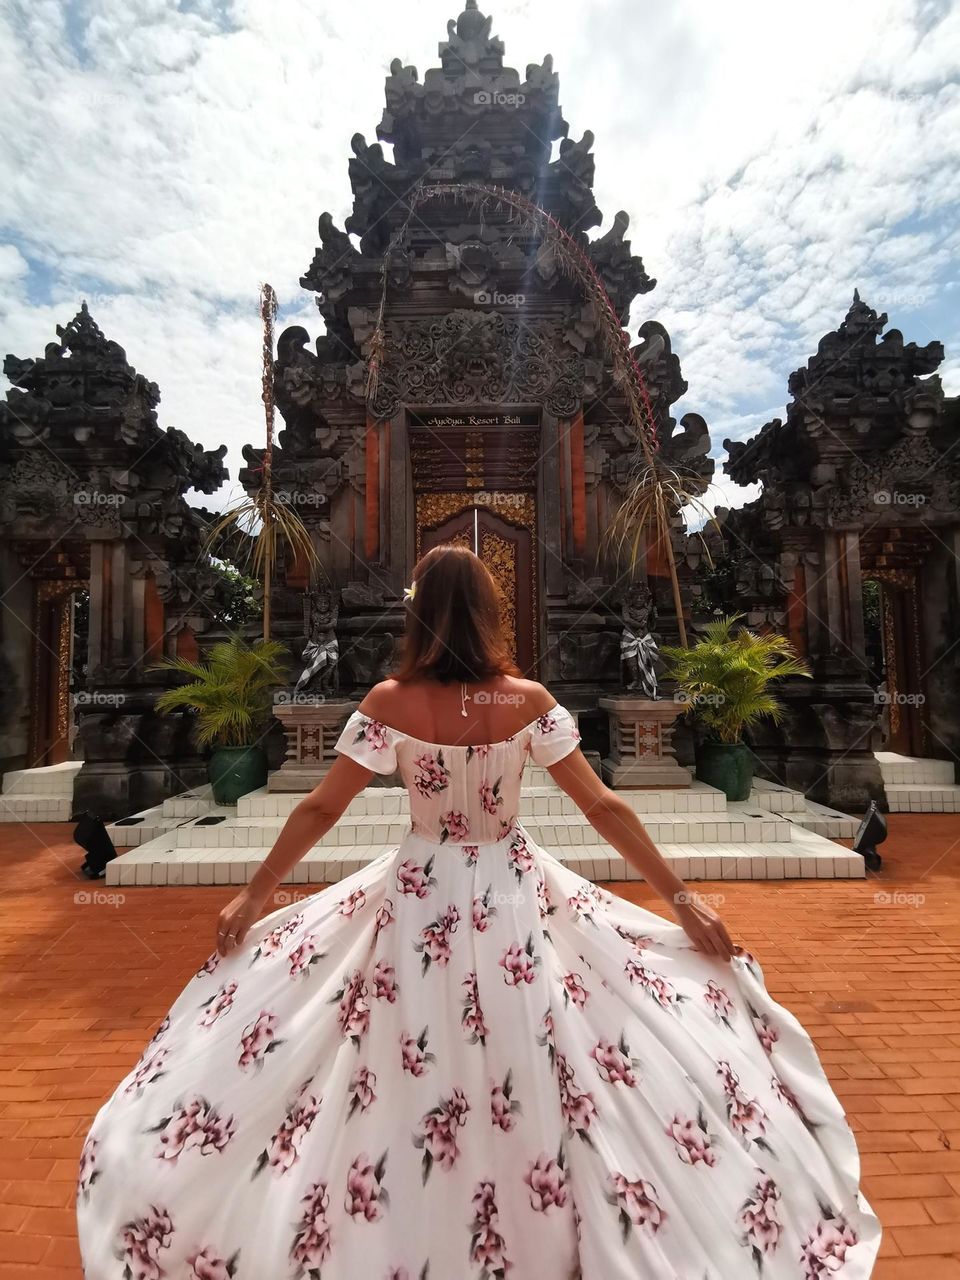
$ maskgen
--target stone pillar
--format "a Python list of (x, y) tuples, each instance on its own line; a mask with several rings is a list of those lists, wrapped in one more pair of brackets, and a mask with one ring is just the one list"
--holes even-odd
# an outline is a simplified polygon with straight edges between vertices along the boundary
[(616, 788), (689, 788), (692, 775), (675, 760), (672, 742), (675, 721), (685, 707), (682, 702), (667, 699), (655, 700), (624, 696), (599, 699), (599, 706), (608, 713), (610, 725), (610, 755), (602, 761), (602, 776), (607, 785)]
[(322, 699), (307, 694), (301, 702), (293, 701), (294, 695), (286, 695), (285, 700), (275, 702), (273, 712), (282, 725), (287, 741), (286, 758), (280, 769), (271, 774), (268, 780), (268, 790), (272, 792), (309, 792), (322, 780), (336, 756), (333, 749), (346, 721), (359, 704), (347, 699)]

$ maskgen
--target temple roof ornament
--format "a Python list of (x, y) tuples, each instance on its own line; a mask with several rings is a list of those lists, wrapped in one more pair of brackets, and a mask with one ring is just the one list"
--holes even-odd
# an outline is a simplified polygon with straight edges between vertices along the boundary
[(456, 20), (450, 19), (447, 25), (448, 39), (439, 43), (438, 51), (444, 73), (451, 75), (463, 75), (472, 70), (497, 71), (502, 70), (504, 49), (503, 42), (497, 37), (491, 37), (492, 17), (486, 17), (479, 11), (476, 0), (466, 0), (466, 7)]
[(797, 481), (819, 475), (821, 480), (851, 458), (892, 449), (906, 432), (930, 431), (936, 434), (942, 416), (943, 394), (938, 377), (930, 377), (945, 357), (941, 342), (905, 344), (900, 330), (883, 331), (888, 317), (871, 309), (856, 290), (851, 306), (838, 328), (821, 338), (815, 355), (789, 377), (788, 388), (793, 398), (787, 409), (786, 420), (772, 419), (748, 442), (724, 440), (729, 456), (724, 469), (738, 485), (771, 480), (775, 477)]
[(157, 417), (159, 387), (132, 368), (121, 345), (106, 338), (84, 304), (68, 324), (55, 328), (59, 341), (48, 344), (41, 359), (4, 358), (3, 370), (13, 385), (0, 405), (0, 455), (7, 470), (0, 486), (6, 485), (9, 497), (16, 505), (16, 478), (31, 456), (68, 468), (75, 489), (109, 495), (100, 504), (101, 512), (137, 514), (155, 499), (158, 509), (170, 514), (191, 487), (212, 494), (228, 475), (223, 463), (226, 445), (208, 451), (174, 427), (160, 428)]

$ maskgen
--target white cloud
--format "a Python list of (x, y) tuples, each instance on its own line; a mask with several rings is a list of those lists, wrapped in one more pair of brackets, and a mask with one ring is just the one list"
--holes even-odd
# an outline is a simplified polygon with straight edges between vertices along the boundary
[[(14, 244), (0, 244), (0, 289), (6, 290), (6, 288), (25, 278), (29, 269), (29, 264)], [(4, 306), (1, 296), (0, 298), (0, 307)]]
[[(572, 137), (596, 133), (597, 197), (608, 227), (616, 209), (629, 210), (633, 245), (660, 286), (635, 304), (633, 324), (654, 316), (669, 327), (691, 389), (683, 406), (707, 417), (717, 451), (724, 435), (742, 437), (783, 411), (787, 376), (842, 319), (855, 286), (911, 340), (948, 343), (948, 387), (957, 390), (956, 327), (949, 301), (960, 186), (960, 9), (927, 0), (741, 0), (725, 7), (684, 0), (661, 6), (625, 0), (543, 6), (530, 0), (488, 0), (510, 64), (521, 69), (552, 51)], [(241, 442), (262, 440), (257, 295), (261, 280), (273, 282), (290, 316), (316, 336), (320, 321), (298, 281), (314, 253), (317, 215), (328, 208), (341, 226), (352, 204), (346, 169), (354, 131), (372, 141), (383, 106), (383, 79), (394, 55), (424, 70), (438, 63), (436, 46), (460, 0), (424, 0), (416, 9), (369, 0), (322, 7), (305, 0), (172, 3), (168, 0), (40, 0), (28, 6), (0, 0), (0, 170), (14, 177), (0, 185), (0, 344), (22, 356), (38, 354), (86, 296), (100, 325), (162, 389), (161, 417), (209, 446), (229, 442), (235, 479)]]

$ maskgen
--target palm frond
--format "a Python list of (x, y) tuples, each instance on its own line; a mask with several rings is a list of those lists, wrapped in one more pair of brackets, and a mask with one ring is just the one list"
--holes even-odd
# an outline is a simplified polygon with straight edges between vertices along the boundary
[[(652, 537), (655, 541), (667, 537), (675, 514), (691, 506), (704, 520), (719, 529), (715, 517), (700, 499), (699, 478), (666, 465), (658, 458), (651, 465), (643, 458), (634, 467), (627, 485), (625, 497), (613, 519), (601, 536), (601, 545), (613, 550), (618, 558), (628, 546), (631, 574), (636, 568), (643, 542)], [(698, 533), (707, 562), (713, 567), (712, 554), (702, 533)]]
[(181, 659), (171, 659), (158, 664), (159, 668), (191, 676), (189, 682), (166, 691), (157, 699), (156, 708), (161, 714), (186, 709), (196, 712), (198, 742), (203, 745), (215, 742), (224, 745), (247, 746), (268, 716), (272, 703), (272, 689), (283, 683), (286, 655), (285, 647), (278, 641), (260, 641), (252, 646), (238, 636), (212, 646), (204, 662), (192, 662)]
[(723, 742), (739, 742), (744, 728), (762, 718), (780, 721), (784, 710), (770, 687), (773, 682), (791, 676), (810, 677), (810, 671), (786, 637), (774, 633), (759, 635), (742, 626), (735, 631), (743, 616), (738, 614), (712, 621), (704, 627), (701, 638), (690, 648), (664, 647), (660, 652), (668, 661), (667, 676), (675, 680), (686, 704), (685, 710), (698, 716), (710, 734)]
[(308, 530), (297, 513), (261, 488), (221, 515), (208, 532), (206, 542), (206, 550), (211, 553), (222, 538), (244, 528), (257, 529), (250, 541), (250, 551), (243, 569), (252, 576), (262, 578), (268, 565), (275, 565), (281, 544), (286, 544), (295, 559), (305, 561), (309, 568), (322, 571), (322, 567)]

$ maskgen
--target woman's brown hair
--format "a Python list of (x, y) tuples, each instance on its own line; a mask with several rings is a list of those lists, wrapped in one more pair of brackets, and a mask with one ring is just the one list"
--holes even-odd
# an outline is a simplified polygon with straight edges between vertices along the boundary
[(419, 560), (413, 571), (414, 598), (408, 602), (405, 634), (399, 664), (393, 675), (396, 680), (408, 681), (420, 678), (470, 682), (506, 674), (521, 674), (509, 654), (503, 634), (497, 588), (489, 571), (476, 555), (465, 547), (447, 544), (434, 547)]

